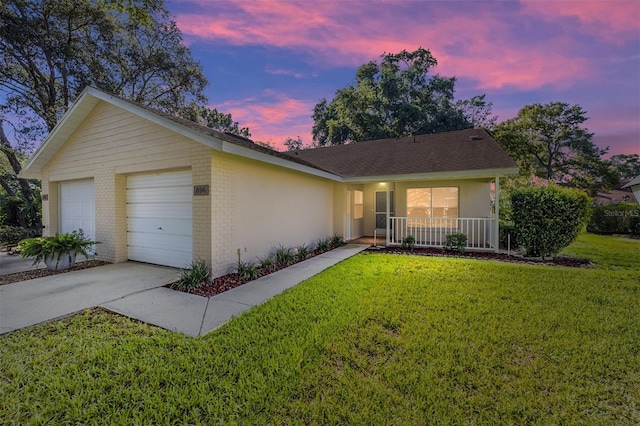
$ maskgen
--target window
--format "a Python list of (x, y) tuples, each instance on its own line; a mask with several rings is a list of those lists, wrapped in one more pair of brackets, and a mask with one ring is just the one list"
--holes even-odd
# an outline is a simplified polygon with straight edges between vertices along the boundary
[(435, 188), (411, 188), (407, 189), (407, 209), (408, 225), (413, 226), (419, 226), (420, 221), (414, 219), (421, 218), (454, 219), (458, 217), (458, 197), (459, 187), (437, 187)]
[(354, 219), (362, 219), (363, 217), (363, 191), (358, 190), (354, 190)]

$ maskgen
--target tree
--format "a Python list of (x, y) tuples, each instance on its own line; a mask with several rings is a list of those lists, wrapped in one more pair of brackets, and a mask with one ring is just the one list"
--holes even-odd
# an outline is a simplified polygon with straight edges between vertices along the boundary
[(428, 49), (419, 48), (412, 52), (403, 51), (396, 54), (382, 54), (380, 63), (373, 61), (358, 67), (355, 84), (339, 89), (331, 103), (323, 98), (314, 108), (313, 139), (319, 146), (357, 142), (369, 140), (462, 129), (473, 127), (475, 116), (477, 122), (490, 121), (491, 104), (486, 103), (483, 95), (461, 103), (454, 101), (455, 78), (447, 78), (436, 75), (429, 77), (428, 72), (438, 64)]
[(608, 162), (622, 180), (630, 180), (640, 175), (640, 154), (619, 154), (611, 157)]
[[(74, 100), (88, 84), (120, 97), (176, 115), (199, 110), (201, 115), (197, 120), (217, 129), (248, 135), (248, 128), (240, 129), (230, 116), (214, 110), (206, 111), (202, 106), (206, 101), (203, 91), (207, 83), (200, 64), (194, 61), (188, 48), (183, 44), (181, 33), (160, 0), (6, 0), (0, 4), (0, 83), (0, 150), (9, 164), (0, 175), (0, 186), (8, 196), (21, 198), (29, 207), (38, 204), (31, 182), (16, 178), (21, 169), (22, 153), (34, 148), (55, 126)], [(7, 135), (4, 130), (6, 124), (12, 124), (12, 134)]]
[(300, 136), (297, 136), (297, 140), (289, 137), (283, 142), (284, 145), (287, 149), (287, 151), (294, 151), (304, 149), (304, 144)]
[(217, 109), (194, 105), (190, 105), (189, 107), (183, 109), (180, 114), (183, 117), (202, 125), (219, 131), (233, 134), (247, 138), (251, 136), (250, 132), (248, 127), (240, 127), (239, 123), (233, 120), (232, 115), (219, 112)]
[(616, 180), (607, 164), (600, 158), (609, 150), (597, 147), (592, 140), (593, 135), (582, 124), (587, 120), (586, 113), (580, 106), (559, 102), (553, 102), (548, 104), (534, 104), (523, 107), (515, 118), (504, 121), (497, 126), (494, 133), (495, 139), (518, 164), (522, 173), (556, 183), (592, 191), (612, 186)]

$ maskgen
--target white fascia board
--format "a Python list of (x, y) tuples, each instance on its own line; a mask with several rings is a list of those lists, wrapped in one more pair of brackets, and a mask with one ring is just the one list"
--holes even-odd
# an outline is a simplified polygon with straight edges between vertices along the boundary
[(222, 152), (228, 153), (255, 160), (293, 170), (312, 175), (340, 182), (343, 180), (340, 176), (307, 166), (278, 157), (266, 154), (261, 152), (223, 141), (222, 144)]
[(360, 183), (377, 182), (400, 181), (436, 180), (457, 179), (473, 179), (492, 178), (507, 175), (518, 174), (519, 168), (504, 168), (502, 169), (492, 169), (474, 170), (458, 171), (431, 173), (424, 173), (397, 175), (387, 175), (356, 177), (346, 177), (341, 180), (345, 183)]

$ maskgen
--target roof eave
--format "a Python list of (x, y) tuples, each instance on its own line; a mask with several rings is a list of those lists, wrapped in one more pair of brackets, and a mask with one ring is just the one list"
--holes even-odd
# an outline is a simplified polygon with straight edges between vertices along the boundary
[(270, 164), (294, 170), (308, 174), (336, 181), (343, 181), (340, 176), (318, 169), (291, 161), (286, 159), (271, 155), (247, 148), (231, 143), (223, 142), (221, 151), (227, 153), (232, 154)]
[(509, 168), (499, 168), (474, 170), (452, 171), (429, 173), (422, 173), (395, 175), (361, 176), (353, 177), (346, 177), (341, 180), (345, 183), (367, 183), (372, 182), (403, 181), (437, 180), (460, 179), (490, 179), (507, 175), (511, 175), (518, 174), (519, 170), (516, 166)]

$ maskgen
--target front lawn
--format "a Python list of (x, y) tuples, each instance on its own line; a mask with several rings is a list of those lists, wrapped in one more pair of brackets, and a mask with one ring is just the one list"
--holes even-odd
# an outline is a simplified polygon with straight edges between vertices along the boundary
[(592, 259), (597, 264), (589, 269), (502, 263), (494, 261), (361, 253), (239, 317), (207, 336), (192, 339), (101, 311), (89, 311), (72, 318), (23, 330), (0, 338), (0, 423), (210, 424), (214, 423), (279, 424), (638, 424), (640, 420), (640, 241), (584, 234), (564, 253)]

